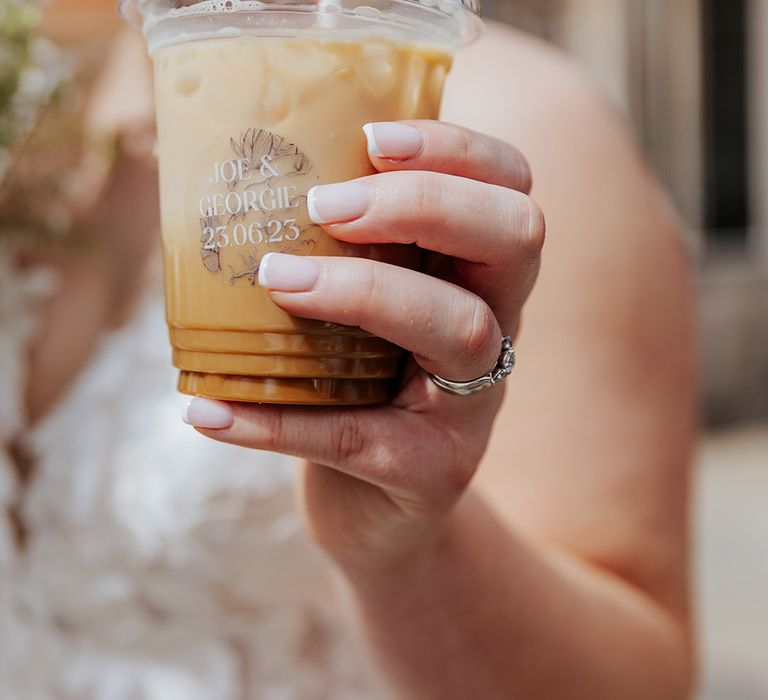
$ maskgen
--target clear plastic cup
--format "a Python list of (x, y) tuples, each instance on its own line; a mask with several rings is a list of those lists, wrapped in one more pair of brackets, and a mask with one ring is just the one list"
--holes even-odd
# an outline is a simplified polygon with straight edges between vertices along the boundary
[(403, 358), (400, 349), (357, 328), (292, 317), (276, 306), (258, 283), (259, 262), (268, 253), (365, 256), (411, 266), (418, 265), (418, 250), (389, 246), (355, 246), (338, 242), (309, 220), (306, 194), (313, 185), (344, 181), (373, 173), (362, 128), (365, 122), (438, 118), (444, 81), (456, 49), (480, 29), (473, 0), (391, 0), (322, 2), (310, 4), (284, 2), (125, 0), (119, 6), (124, 16), (142, 26), (154, 62), (160, 168), (162, 227), (167, 315), (175, 365), (180, 369), (179, 390), (185, 393), (219, 399), (292, 404), (370, 405), (388, 400), (396, 388)]

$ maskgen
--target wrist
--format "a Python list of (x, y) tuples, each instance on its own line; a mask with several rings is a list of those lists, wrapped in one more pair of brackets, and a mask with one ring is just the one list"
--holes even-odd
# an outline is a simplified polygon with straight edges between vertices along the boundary
[(400, 598), (406, 589), (414, 593), (424, 586), (429, 587), (434, 579), (450, 575), (452, 567), (460, 565), (460, 553), (462, 534), (471, 529), (470, 520), (476, 518), (477, 507), (484, 507), (476, 495), (468, 492), (440, 520), (435, 522), (398, 555), (387, 560), (364, 564), (337, 563), (340, 574), (356, 596), (379, 598), (394, 596)]

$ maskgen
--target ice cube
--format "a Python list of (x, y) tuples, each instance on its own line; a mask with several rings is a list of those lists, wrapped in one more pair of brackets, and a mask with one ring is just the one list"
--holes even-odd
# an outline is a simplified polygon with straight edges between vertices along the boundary
[(396, 65), (397, 61), (397, 52), (389, 43), (372, 43), (363, 44), (360, 48), (357, 64), (357, 74), (360, 85), (370, 94), (375, 97), (383, 97), (393, 90), (397, 81)]

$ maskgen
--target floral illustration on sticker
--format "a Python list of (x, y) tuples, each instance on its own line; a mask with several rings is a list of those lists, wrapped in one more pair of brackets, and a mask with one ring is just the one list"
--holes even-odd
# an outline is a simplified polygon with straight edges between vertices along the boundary
[(312, 164), (305, 154), (283, 137), (264, 129), (246, 129), (238, 137), (228, 140), (232, 155), (206, 164), (206, 182), (198, 202), (200, 233), (200, 254), (204, 266), (211, 274), (228, 270), (227, 283), (233, 284), (242, 279), (251, 285), (257, 284), (260, 261), (269, 252), (304, 254), (310, 251), (316, 242), (310, 231), (317, 228), (309, 219), (307, 208), (308, 177), (312, 171)]

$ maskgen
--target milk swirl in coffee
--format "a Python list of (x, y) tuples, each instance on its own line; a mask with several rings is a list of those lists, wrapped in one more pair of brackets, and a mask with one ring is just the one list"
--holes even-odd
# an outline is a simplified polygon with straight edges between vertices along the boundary
[(154, 54), (161, 168), (162, 220), (168, 316), (176, 365), (181, 369), (181, 391), (220, 398), (291, 403), (368, 403), (387, 399), (399, 369), (398, 349), (359, 330), (293, 318), (275, 306), (257, 283), (259, 262), (267, 252), (324, 255), (366, 255), (372, 251), (336, 242), (308, 219), (306, 196), (312, 186), (373, 174), (361, 126), (371, 121), (437, 117), (445, 76), (451, 61), (450, 53), (378, 38), (356, 41), (246, 35), (186, 42), (161, 48)]
[(403, 246), (357, 246), (337, 241), (310, 220), (306, 198), (311, 187), (374, 174), (362, 128), (368, 122), (437, 118), (444, 84), (454, 51), (474, 28), (471, 0), (411, 0), (405, 4), (383, 0), (305, 3), (138, 0), (122, 0), (121, 9), (128, 18), (141, 22), (154, 60), (167, 315), (175, 365), (181, 370), (179, 387), (184, 393), (222, 399), (304, 404), (365, 404), (386, 401), (395, 392), (403, 357), (400, 349), (359, 329), (293, 317), (278, 308), (257, 282), (261, 260), (270, 252), (368, 257), (411, 266), (418, 264), (419, 251)]

